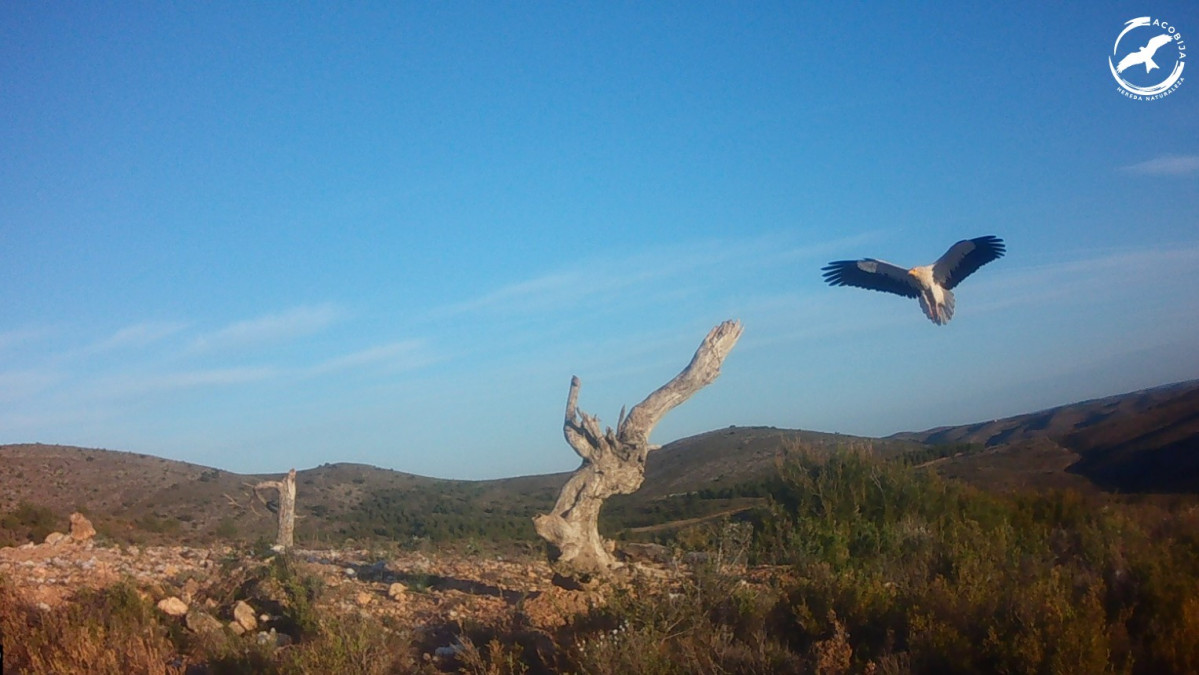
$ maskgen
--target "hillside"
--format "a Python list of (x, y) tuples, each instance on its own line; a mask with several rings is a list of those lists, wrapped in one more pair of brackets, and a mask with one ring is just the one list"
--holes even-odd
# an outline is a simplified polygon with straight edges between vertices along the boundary
[(1199, 555), (1194, 544), (1196, 510), (1168, 502), (1115, 500), (1067, 491), (993, 493), (938, 478), (931, 472), (862, 452), (797, 453), (790, 468), (770, 485), (774, 506), (739, 519), (680, 532), (670, 547), (636, 547), (662, 553), (621, 569), (621, 583), (563, 584), (538, 548), (498, 552), (458, 546), (410, 549), (401, 542), (363, 547), (302, 547), (278, 556), (265, 546), (122, 545), (93, 537), (89, 528), (40, 545), (0, 548), (0, 624), (5, 672), (54, 673), (412, 673), (775, 673), (1111, 672), (1137, 674), (1196, 672), (1199, 661)]
[(779, 460), (787, 450), (802, 447), (823, 450), (851, 447), (867, 448), (886, 456), (917, 448), (922, 444), (902, 439), (877, 439), (839, 434), (765, 427), (738, 427), (734, 426), (681, 439), (668, 444), (650, 455), (647, 462), (645, 483), (637, 494), (647, 499), (708, 489), (716, 491), (762, 480), (774, 475)]
[[(281, 477), (277, 475), (246, 475), (136, 453), (49, 445), (29, 444), (0, 446), (0, 515), (25, 503), (45, 507), (60, 517), (77, 510), (89, 515), (102, 535), (134, 541), (200, 543), (215, 538), (252, 539), (274, 535), (276, 517), (254, 497), (249, 485)], [(304, 541), (323, 543), (355, 539), (422, 537), (440, 539), (479, 536), (494, 530), (495, 538), (522, 534), (532, 537), (529, 517), (551, 504), (566, 475), (534, 476), (492, 481), (459, 481), (435, 479), (361, 464), (339, 463), (298, 471), (297, 535)], [(267, 489), (262, 495), (269, 500), (274, 494)]]
[(895, 434), (890, 439), (927, 443), (967, 443), (985, 446), (985, 452), (951, 459), (937, 468), (947, 475), (991, 486), (1070, 486), (1124, 492), (1199, 492), (1199, 381), (1188, 381), (1059, 407), (989, 422)]
[[(644, 486), (635, 494), (611, 499), (601, 522), (606, 532), (659, 530), (662, 523), (691, 521), (743, 509), (759, 500), (781, 457), (794, 448), (866, 447), (885, 457), (903, 455), (908, 463), (928, 464), (945, 475), (991, 488), (1072, 487), (1086, 491), (1159, 492), (1199, 492), (1199, 382), (1187, 382), (976, 424), (903, 433), (880, 439), (765, 427), (729, 427), (678, 440), (649, 455)], [(201, 542), (216, 539), (269, 537), (274, 531), (274, 516), (252, 498), (248, 485), (278, 476), (242, 475), (207, 467), (127, 452), (32, 444), (0, 446), (0, 514), (13, 512), (20, 504), (43, 506), (60, 518), (77, 509), (89, 514), (103, 534), (122, 540)], [(529, 518), (550, 508), (567, 473), (481, 481), (438, 480), (361, 464), (336, 463), (298, 471), (298, 537), (313, 544), (335, 544), (347, 540), (535, 540)], [(10, 516), (8, 530), (19, 529)], [(30, 536), (23, 530), (7, 538)]]
[[(247, 475), (135, 453), (37, 444), (0, 446), (0, 514), (25, 503), (46, 507), (60, 517), (73, 511), (87, 512), (102, 533), (120, 539), (198, 543), (212, 539), (269, 537), (274, 531), (274, 516), (255, 500), (248, 486), (279, 475)], [(483, 481), (460, 481), (429, 478), (361, 464), (336, 463), (298, 471), (297, 537), (314, 544), (334, 544), (347, 538), (361, 540), (455, 539), (534, 540), (531, 517), (549, 510), (568, 474), (535, 475)], [(650, 455), (642, 491), (615, 499), (603, 519), (606, 531), (657, 524), (673, 514), (689, 518), (743, 507), (745, 493), (774, 475), (777, 462), (788, 447), (832, 448), (853, 445), (891, 451), (916, 444), (792, 430), (734, 427), (679, 440)], [(695, 493), (729, 492), (697, 502)]]

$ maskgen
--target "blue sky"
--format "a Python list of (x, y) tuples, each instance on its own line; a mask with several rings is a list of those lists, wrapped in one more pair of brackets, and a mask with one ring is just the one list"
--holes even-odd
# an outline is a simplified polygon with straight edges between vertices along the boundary
[[(1136, 102), (1120, 95), (1105, 60), (1126, 20), (1161, 15), (1199, 45), (1199, 16), (1191, 2), (925, 4), (446, 2), (338, 6), (274, 3), (0, 3), (0, 443), (47, 442), (136, 451), (244, 472), (270, 472), (347, 460), (439, 477), (480, 478), (569, 470), (579, 461), (560, 435), (570, 375), (581, 377), (580, 407), (607, 422), (678, 372), (711, 326), (738, 317), (746, 328), (720, 379), (662, 420), (652, 439), (657, 443), (736, 423), (874, 435), (983, 420), (1199, 376), (1199, 83), (1186, 81), (1164, 100)], [(1004, 237), (1010, 253), (959, 286), (957, 315), (946, 328), (930, 324), (913, 300), (822, 284), (819, 268), (830, 260), (871, 256), (906, 265), (929, 263), (958, 239), (988, 234)]]

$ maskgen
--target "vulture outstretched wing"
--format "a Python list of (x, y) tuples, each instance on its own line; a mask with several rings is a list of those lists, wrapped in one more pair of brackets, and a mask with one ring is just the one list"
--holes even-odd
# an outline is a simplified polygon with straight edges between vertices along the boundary
[(845, 260), (832, 262), (822, 268), (824, 280), (832, 286), (851, 286), (890, 293), (913, 298), (919, 296), (919, 286), (904, 268), (879, 260), (868, 258), (861, 260)]
[(1003, 240), (994, 236), (985, 236), (973, 239), (959, 241), (949, 248), (933, 265), (934, 278), (944, 289), (952, 289), (981, 266), (1003, 256), (1006, 251)]

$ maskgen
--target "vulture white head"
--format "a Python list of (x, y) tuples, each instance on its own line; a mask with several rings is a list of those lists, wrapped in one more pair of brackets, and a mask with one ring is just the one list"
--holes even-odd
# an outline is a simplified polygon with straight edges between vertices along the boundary
[(852, 286), (917, 298), (926, 316), (937, 325), (944, 325), (952, 318), (954, 311), (954, 296), (951, 290), (981, 266), (1003, 256), (1006, 251), (1003, 240), (993, 235), (955, 242), (934, 264), (906, 269), (877, 259), (845, 260), (831, 262), (822, 269), (824, 280), (832, 286)]

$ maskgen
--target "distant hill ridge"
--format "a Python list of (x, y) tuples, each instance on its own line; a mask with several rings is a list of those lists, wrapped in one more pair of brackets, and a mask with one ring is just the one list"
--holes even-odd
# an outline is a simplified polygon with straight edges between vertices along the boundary
[[(984, 474), (1023, 478), (1033, 485), (1072, 483), (1066, 474), (1083, 478), (1086, 482), (1072, 481), (1075, 486), (1089, 484), (1107, 491), (1164, 493), (1171, 492), (1199, 493), (1199, 380), (1190, 380), (982, 423), (895, 434), (888, 438), (926, 443), (974, 443), (988, 447), (988, 452), (955, 461), (941, 470), (949, 475), (990, 484)], [(1063, 465), (1046, 474), (1049, 466)]]
[[(699, 492), (726, 491), (771, 477), (781, 456), (797, 447), (833, 449), (858, 446), (889, 456), (941, 444), (973, 445), (976, 449), (929, 463), (946, 475), (997, 488), (1062, 486), (1130, 492), (1199, 492), (1199, 383), (1198, 379), (1069, 405), (993, 421), (871, 438), (767, 427), (729, 427), (674, 441), (650, 455), (643, 488), (625, 501), (646, 502)], [(247, 475), (135, 453), (39, 444), (0, 445), (0, 515), (23, 502), (46, 506), (61, 514), (83, 508), (115, 535), (138, 530), (176, 538), (222, 536), (266, 536), (274, 531), (272, 516), (252, 501), (246, 485), (278, 476)], [(298, 471), (300, 530), (312, 536), (394, 536), (396, 532), (474, 536), (491, 531), (529, 533), (528, 517), (549, 508), (568, 473), (476, 481), (434, 479), (360, 464), (338, 463)]]

